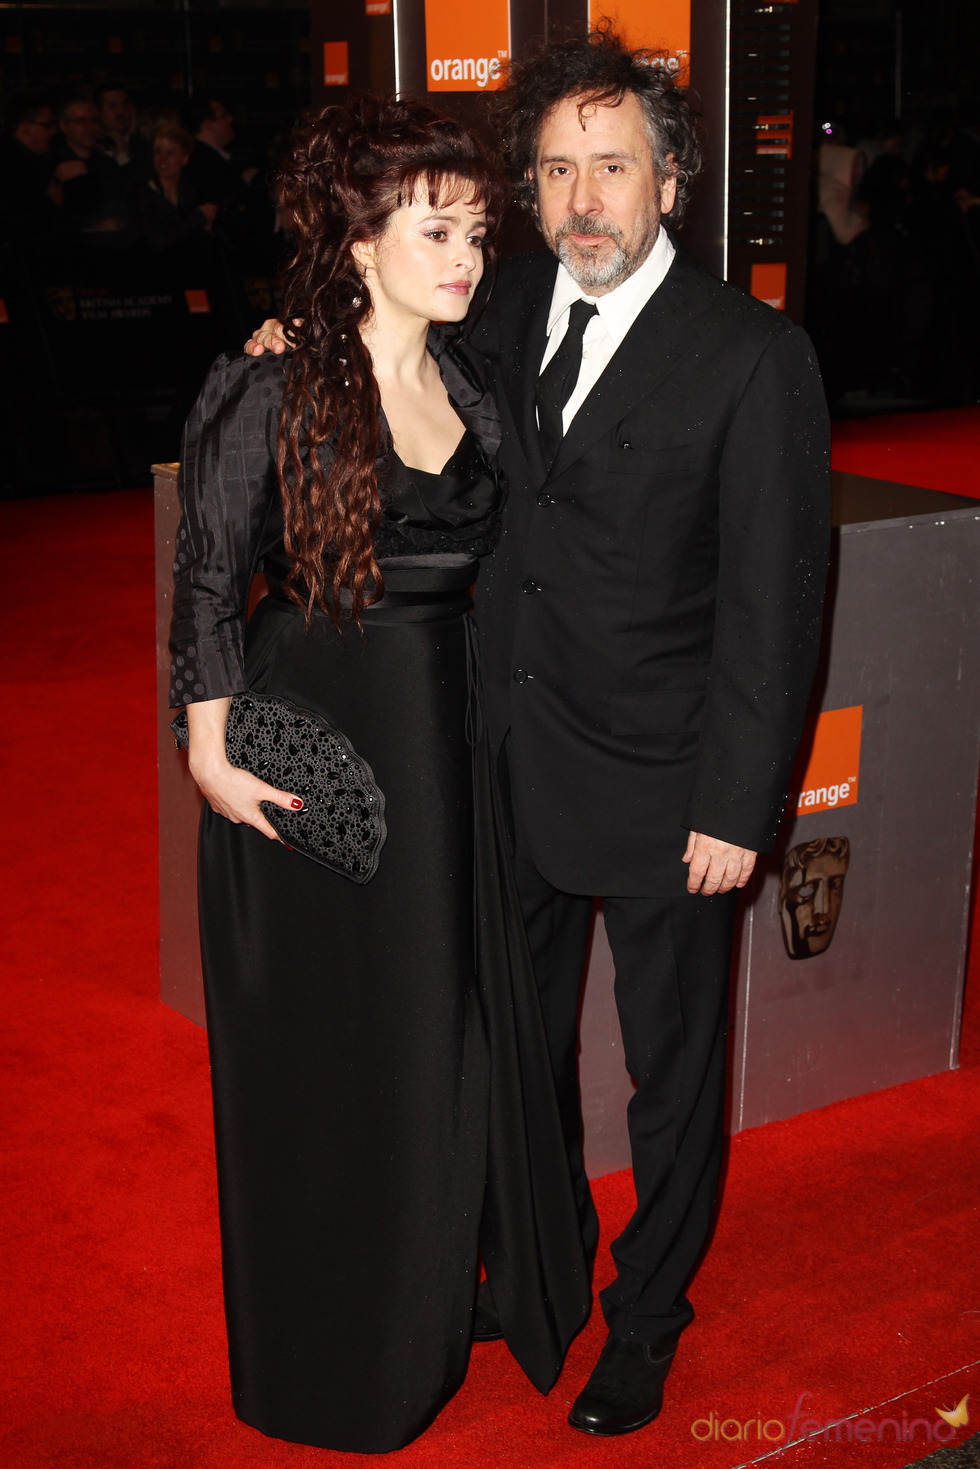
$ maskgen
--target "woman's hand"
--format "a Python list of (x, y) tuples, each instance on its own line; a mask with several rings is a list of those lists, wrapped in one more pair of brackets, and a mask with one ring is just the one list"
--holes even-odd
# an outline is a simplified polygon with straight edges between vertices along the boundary
[[(278, 356), (286, 350), (286, 341), (282, 322), (277, 319), (266, 319), (245, 344), (244, 351), (251, 356), (261, 356), (267, 349)], [(293, 324), (298, 326), (302, 323), (297, 317)]]
[(260, 802), (269, 801), (285, 810), (302, 810), (303, 802), (298, 796), (277, 790), (250, 773), (231, 765), (225, 751), (225, 729), (231, 700), (227, 697), (188, 705), (189, 765), (192, 775), (213, 811), (234, 823), (250, 825), (271, 840), (281, 840), (260, 809)]

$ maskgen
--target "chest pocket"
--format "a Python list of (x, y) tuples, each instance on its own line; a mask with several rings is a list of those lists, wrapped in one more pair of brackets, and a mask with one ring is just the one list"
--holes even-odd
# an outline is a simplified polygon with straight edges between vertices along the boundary
[(608, 472), (659, 478), (691, 472), (697, 463), (699, 445), (693, 441), (651, 449), (642, 449), (634, 446), (626, 432), (620, 432), (615, 444), (603, 446), (590, 457), (590, 465), (603, 472)]

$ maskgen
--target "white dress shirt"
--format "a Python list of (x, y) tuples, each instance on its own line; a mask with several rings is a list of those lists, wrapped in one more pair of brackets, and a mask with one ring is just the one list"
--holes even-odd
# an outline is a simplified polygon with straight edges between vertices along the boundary
[(563, 434), (567, 431), (572, 420), (624, 339), (639, 314), (666, 277), (675, 254), (675, 248), (666, 230), (661, 228), (651, 252), (634, 273), (611, 291), (599, 297), (591, 297), (580, 288), (564, 266), (559, 264), (547, 325), (547, 341), (541, 364), (542, 371), (557, 350), (567, 330), (569, 310), (574, 301), (581, 299), (596, 305), (599, 313), (589, 320), (584, 333), (582, 362), (575, 388), (563, 411)]

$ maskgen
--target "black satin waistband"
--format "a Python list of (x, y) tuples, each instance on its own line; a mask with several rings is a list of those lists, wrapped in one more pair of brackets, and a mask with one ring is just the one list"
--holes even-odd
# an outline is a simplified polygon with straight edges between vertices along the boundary
[[(479, 564), (477, 558), (464, 558), (457, 555), (391, 558), (380, 563), (384, 582), (384, 595), (380, 600), (364, 608), (361, 614), (362, 624), (402, 621), (412, 622), (447, 620), (468, 612), (472, 606), (470, 590), (476, 578)], [(281, 584), (271, 581), (268, 585), (270, 598), (282, 609), (291, 609), (302, 615), (300, 606), (287, 597)], [(351, 603), (350, 593), (342, 589), (341, 604), (344, 611), (348, 611)], [(314, 616), (319, 619), (327, 616), (317, 609)]]

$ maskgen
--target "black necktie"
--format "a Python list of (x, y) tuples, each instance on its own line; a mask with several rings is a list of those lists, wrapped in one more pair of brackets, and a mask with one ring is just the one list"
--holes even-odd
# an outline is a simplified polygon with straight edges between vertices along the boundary
[(597, 305), (580, 299), (571, 304), (566, 332), (559, 346), (538, 379), (536, 391), (540, 437), (546, 460), (550, 464), (556, 455), (563, 436), (562, 412), (572, 394), (580, 372), (584, 331), (589, 321), (597, 311)]

